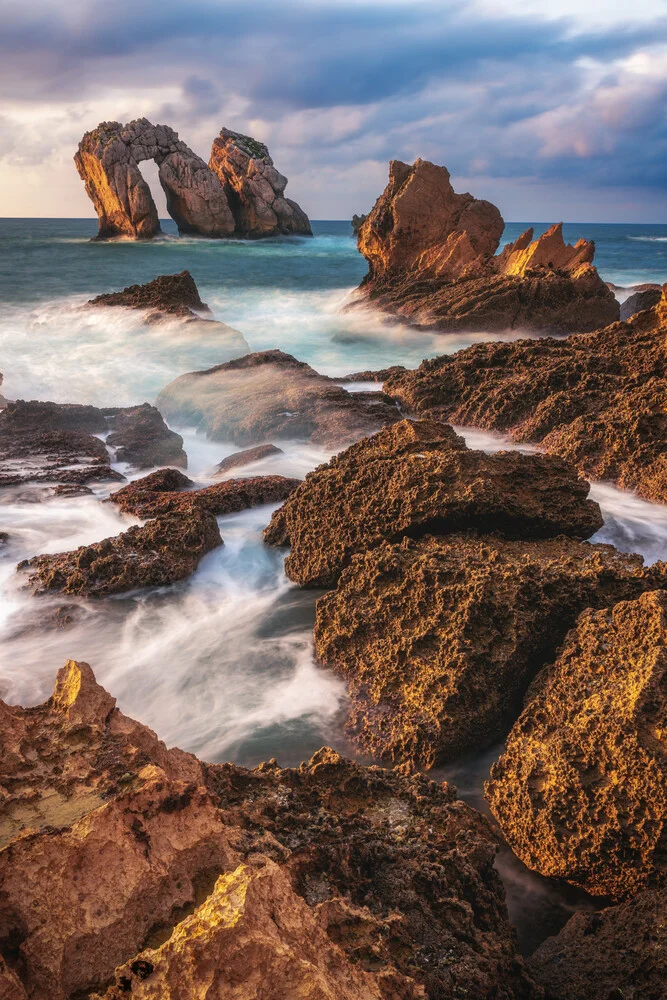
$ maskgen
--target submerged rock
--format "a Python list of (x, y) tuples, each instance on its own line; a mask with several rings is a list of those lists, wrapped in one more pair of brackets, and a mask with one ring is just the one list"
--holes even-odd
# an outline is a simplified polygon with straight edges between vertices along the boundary
[(593, 267), (594, 243), (581, 240), (573, 247), (564, 245), (561, 223), (552, 227), (534, 242), (531, 228), (494, 258), (505, 224), (496, 206), (467, 194), (455, 194), (447, 169), (419, 159), (412, 166), (392, 160), (387, 187), (358, 231), (358, 247), (369, 263), (369, 272), (360, 287), (361, 301), (404, 318), (416, 325), (440, 330), (501, 331), (526, 328), (549, 332), (591, 331), (619, 319), (619, 304)]
[(300, 485), (301, 481), (280, 476), (259, 476), (229, 480), (196, 490), (188, 489), (195, 484), (190, 479), (174, 469), (164, 469), (132, 482), (110, 496), (108, 501), (117, 504), (122, 511), (143, 518), (147, 518), (170, 513), (186, 513), (195, 509), (209, 512), (218, 516), (234, 513), (256, 506), (283, 501)]
[(383, 544), (355, 558), (341, 576), (337, 589), (318, 600), (314, 636), (318, 659), (345, 677), (351, 698), (350, 728), (365, 750), (377, 756), (409, 760), (427, 767), (456, 757), (469, 750), (483, 748), (503, 738), (520, 712), (522, 699), (529, 684), (544, 664), (551, 662), (567, 632), (583, 609), (604, 607), (619, 600), (635, 598), (644, 591), (667, 586), (667, 568), (663, 563), (644, 569), (641, 556), (621, 554), (610, 545), (592, 544), (562, 537), (538, 541), (507, 541), (500, 538), (456, 535), (445, 538), (406, 539), (398, 545)]
[(401, 418), (396, 408), (373, 394), (351, 394), (327, 377), (319, 374), (308, 365), (279, 350), (272, 350), (250, 354), (207, 370), (185, 374), (174, 380), (159, 394), (157, 405), (168, 420), (177, 424), (195, 426), (213, 440), (230, 441), (242, 446), (272, 439), (276, 440), (297, 439), (332, 447), (348, 443)]
[(584, 539), (595, 533), (603, 524), (598, 504), (586, 498), (590, 488), (566, 463), (548, 456), (525, 454), (515, 451), (491, 454), (470, 450), (450, 426), (434, 421), (403, 421), (357, 443), (311, 473), (289, 500), (275, 513), (264, 537), (268, 544), (292, 546), (284, 566), (289, 578), (304, 586), (333, 586), (354, 555), (379, 545), (383, 540), (396, 541), (405, 536), (444, 535), (460, 531), (498, 532), (508, 538), (542, 538), (565, 534)]
[(558, 340), (545, 338), (512, 342), (478, 344), (457, 353), (424, 361), (415, 371), (390, 376), (383, 388), (409, 413), (507, 433), (516, 442), (537, 442), (544, 448), (571, 461), (589, 478), (610, 480), (655, 502), (667, 503), (667, 385), (665, 339), (667, 332), (667, 298), (664, 291), (662, 301), (651, 311), (639, 314), (629, 323), (619, 323), (592, 334)]
[(455, 1000), (465, 989), (472, 998), (497, 994), (508, 1000), (540, 1000), (541, 993), (527, 973), (506, 914), (501, 883), (493, 863), (498, 843), (488, 821), (458, 799), (453, 788), (404, 771), (362, 767), (325, 748), (297, 769), (281, 769), (273, 760), (251, 771), (231, 765), (202, 765), (191, 755), (165, 748), (151, 731), (123, 716), (85, 664), (69, 663), (59, 676), (53, 698), (27, 711), (0, 703), (3, 725), (0, 729), (0, 884), (3, 940), (11, 942), (14, 970), (0, 969), (2, 986), (13, 974), (28, 1000), (67, 1000), (74, 995), (163, 997), (167, 991), (203, 992), (227, 1000), (258, 994), (274, 1000), (290, 995), (349, 1000)]
[(234, 216), (235, 224), (234, 235), (246, 238), (295, 234), (312, 236), (312, 231), (308, 217), (298, 204), (284, 196), (287, 179), (276, 170), (267, 147), (251, 137), (224, 128), (213, 142), (209, 165), (221, 183)]
[(279, 454), (283, 454), (283, 450), (271, 444), (263, 444), (255, 447), (234, 453), (221, 461), (216, 467), (216, 473), (221, 474), (225, 473), (232, 469), (244, 466)]
[(69, 552), (36, 556), (20, 563), (18, 569), (28, 574), (28, 583), (34, 594), (56, 592), (99, 597), (146, 587), (165, 586), (192, 575), (203, 556), (223, 543), (215, 516), (206, 510), (190, 506), (176, 514), (163, 514), (140, 526), (133, 526), (123, 533)]
[(667, 755), (662, 737), (667, 713), (667, 593), (661, 590), (601, 611), (586, 610), (567, 637), (555, 663), (542, 671), (527, 694), (525, 709), (509, 735), (506, 750), (493, 768), (485, 790), (492, 810), (513, 850), (529, 868), (583, 886), (589, 893), (623, 899), (650, 884), (667, 884), (667, 861), (663, 847), (667, 829)]

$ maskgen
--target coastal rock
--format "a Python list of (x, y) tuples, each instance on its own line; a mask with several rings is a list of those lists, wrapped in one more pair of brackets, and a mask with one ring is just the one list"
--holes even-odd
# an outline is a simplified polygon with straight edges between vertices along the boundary
[(360, 228), (364, 221), (366, 220), (367, 216), (366, 214), (359, 215), (353, 214), (351, 221), (352, 230), (354, 235), (357, 236)]
[(650, 311), (638, 314), (630, 323), (617, 323), (596, 333), (559, 340), (546, 338), (505, 343), (481, 343), (455, 353), (424, 361), (415, 371), (391, 375), (383, 388), (408, 413), (506, 433), (516, 442), (534, 442), (574, 462), (586, 477), (609, 479), (656, 502), (667, 503), (667, 381), (665, 341), (667, 334), (667, 290), (663, 290), (661, 302)]
[(217, 516), (231, 514), (256, 506), (284, 501), (300, 485), (301, 481), (280, 476), (259, 476), (229, 480), (197, 490), (189, 490), (194, 483), (175, 469), (164, 469), (132, 482), (110, 496), (108, 501), (118, 505), (122, 511), (145, 519), (167, 514), (186, 514), (193, 510), (205, 511)]
[(590, 914), (575, 914), (558, 935), (545, 941), (529, 959), (530, 968), (535, 977), (545, 987), (547, 1000), (665, 1000), (667, 979), (667, 891), (645, 891), (631, 901)]
[(443, 538), (404, 539), (399, 545), (384, 544), (355, 558), (341, 576), (337, 589), (318, 600), (314, 637), (318, 659), (345, 677), (351, 700), (349, 727), (364, 749), (372, 755), (409, 760), (423, 767), (452, 759), (471, 749), (479, 749), (503, 738), (517, 717), (526, 688), (544, 664), (552, 662), (559, 645), (583, 608), (602, 608), (667, 584), (667, 568), (663, 563), (644, 569), (641, 556), (621, 554), (612, 546), (587, 543), (563, 537), (539, 541), (507, 541), (500, 538), (456, 535)]
[(251, 238), (283, 234), (313, 235), (307, 215), (297, 203), (283, 196), (288, 180), (276, 170), (267, 147), (251, 137), (224, 128), (213, 142), (209, 166), (220, 181), (234, 216), (236, 237)]
[(146, 587), (164, 586), (185, 578), (193, 573), (203, 556), (222, 543), (216, 519), (209, 511), (190, 506), (178, 513), (158, 516), (142, 526), (133, 526), (123, 533), (69, 552), (36, 556), (20, 563), (18, 569), (28, 574), (28, 584), (35, 595), (53, 592), (99, 597)]
[(198, 318), (195, 311), (209, 313), (210, 309), (201, 299), (195, 282), (189, 271), (185, 270), (179, 273), (171, 275), (161, 275), (146, 283), (131, 285), (121, 291), (98, 295), (87, 303), (88, 306), (103, 306), (108, 307), (119, 306), (150, 311), (152, 315), (162, 316), (169, 315)]
[(123, 408), (107, 409), (103, 411), (108, 425), (113, 429), (106, 439), (106, 444), (115, 449), (115, 461), (126, 462), (138, 469), (174, 464), (183, 468), (187, 468), (187, 457), (183, 447), (183, 438), (168, 428), (159, 411), (147, 402), (139, 406)]
[(234, 230), (234, 220), (221, 184), (214, 172), (167, 126), (154, 126), (144, 117), (124, 126), (117, 122), (103, 122), (94, 130), (84, 134), (75, 157), (75, 164), (98, 215), (98, 239), (126, 236), (136, 239), (155, 237), (160, 231), (158, 215), (149, 187), (141, 175), (139, 163), (145, 160), (153, 160), (158, 164), (160, 182), (166, 194), (168, 211), (182, 232), (211, 236), (229, 236)]
[(630, 319), (638, 312), (653, 308), (660, 302), (662, 295), (662, 290), (661, 286), (656, 284), (647, 286), (641, 290), (635, 291), (621, 304), (620, 311), (620, 317), (621, 321), (626, 321)]
[(225, 473), (233, 469), (245, 466), (269, 457), (284, 453), (283, 450), (271, 444), (265, 444), (241, 451), (236, 452), (222, 460), (216, 467), (216, 473), (221, 474)]
[(59, 677), (54, 698), (28, 710), (1, 704), (0, 831), (7, 834), (0, 850), (1, 938), (14, 966), (0, 969), (0, 983), (9, 982), (20, 1000), (64, 1000), (97, 992), (111, 1000), (127, 993), (156, 1000), (170, 990), (202, 991), (225, 1000), (257, 994), (283, 1000), (286, 983), (294, 995), (348, 1000), (455, 1000), (465, 989), (470, 996), (501, 996), (506, 1000), (539, 1000), (542, 996), (518, 954), (494, 863), (497, 842), (489, 822), (458, 799), (454, 788), (405, 771), (362, 767), (325, 748), (297, 769), (282, 769), (273, 760), (251, 771), (228, 764), (203, 766), (190, 755), (165, 748), (151, 731), (121, 715), (87, 666), (70, 662)]
[(661, 738), (667, 714), (667, 592), (658, 591), (604, 610), (584, 612), (566, 639), (556, 662), (543, 670), (527, 693), (524, 711), (512, 729), (503, 755), (494, 765), (485, 790), (490, 806), (514, 852), (532, 869), (580, 885), (590, 893), (618, 899), (627, 897), (650, 885), (667, 884), (667, 861), (663, 847), (667, 828), (667, 754)]
[(369, 263), (369, 270), (361, 285), (359, 301), (404, 318), (416, 326), (446, 331), (504, 331), (524, 328), (557, 333), (594, 330), (619, 319), (619, 306), (611, 290), (603, 283), (593, 265), (594, 243), (581, 240), (573, 247), (564, 244), (561, 224), (556, 224), (534, 242), (532, 228), (495, 256), (505, 224), (496, 206), (467, 194), (455, 194), (447, 169), (419, 159), (412, 166), (392, 160), (388, 185), (359, 229), (358, 247)]
[(549, 456), (524, 454), (517, 451), (489, 454), (469, 449), (451, 427), (436, 421), (403, 421), (357, 443), (310, 473), (288, 501), (275, 513), (264, 537), (267, 544), (292, 546), (284, 567), (289, 578), (304, 586), (333, 586), (356, 553), (364, 552), (386, 540), (394, 542), (403, 537), (420, 537), (427, 534), (445, 535), (460, 531), (497, 532), (509, 538), (544, 538), (562, 534), (586, 539), (603, 525), (598, 504), (586, 498), (590, 487), (565, 463)]
[(375, 394), (350, 394), (331, 379), (319, 374), (308, 365), (279, 350), (272, 350), (250, 354), (207, 370), (185, 374), (174, 380), (158, 395), (157, 406), (170, 423), (197, 427), (212, 440), (231, 441), (240, 446), (250, 445), (270, 439), (277, 440), (296, 439), (331, 447), (341, 446), (379, 429), (384, 425), (401, 419), (397, 409), (385, 401), (367, 397)]

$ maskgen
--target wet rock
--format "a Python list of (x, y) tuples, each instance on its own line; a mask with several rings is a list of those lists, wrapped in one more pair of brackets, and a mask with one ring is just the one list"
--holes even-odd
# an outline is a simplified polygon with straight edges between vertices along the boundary
[(308, 365), (281, 351), (273, 350), (251, 354), (204, 371), (188, 373), (171, 382), (159, 395), (157, 405), (167, 420), (175, 424), (195, 426), (213, 440), (230, 441), (242, 446), (268, 440), (300, 439), (331, 447), (348, 443), (401, 418), (396, 408), (387, 402), (353, 396), (330, 379), (317, 373)]
[(149, 730), (123, 716), (86, 666), (70, 662), (60, 675), (53, 699), (28, 711), (1, 703), (0, 828), (5, 835), (0, 854), (3, 941), (13, 941), (16, 975), (29, 1000), (67, 1000), (73, 995), (160, 997), (172, 987), (231, 999), (257, 993), (282, 1000), (286, 986), (303, 996), (357, 1000), (455, 1000), (465, 989), (470, 996), (498, 995), (510, 1000), (537, 1000), (541, 997), (518, 954), (494, 863), (497, 842), (488, 821), (456, 798), (455, 789), (403, 771), (360, 767), (326, 748), (297, 769), (281, 769), (273, 760), (251, 771), (228, 764), (203, 766), (190, 755), (166, 749)]
[(621, 321), (626, 321), (630, 319), (637, 313), (644, 310), (653, 308), (660, 302), (662, 295), (662, 287), (657, 284), (648, 286), (641, 290), (636, 291), (631, 295), (621, 304), (620, 311), (620, 317)]
[(176, 514), (164, 514), (149, 521), (143, 526), (133, 526), (123, 533), (69, 552), (37, 556), (19, 563), (18, 570), (27, 572), (27, 583), (35, 594), (55, 592), (99, 597), (146, 587), (164, 586), (185, 578), (193, 573), (203, 556), (222, 543), (215, 516), (208, 511), (191, 507)]
[(7, 404), (0, 414), (0, 432), (16, 434), (27, 432), (58, 431), (74, 431), (79, 433), (96, 434), (106, 431), (106, 423), (102, 411), (95, 406), (76, 404), (63, 404), (51, 402), (17, 400)]
[(553, 226), (534, 242), (531, 228), (494, 258), (505, 225), (497, 208), (468, 194), (455, 194), (446, 168), (418, 159), (413, 166), (392, 160), (387, 187), (358, 231), (358, 247), (369, 263), (369, 272), (360, 287), (360, 301), (401, 317), (418, 326), (441, 330), (500, 331), (525, 328), (549, 332), (591, 331), (619, 319), (619, 305), (592, 265), (595, 244), (581, 239), (573, 248), (563, 242), (561, 223)]
[(619, 323), (592, 334), (558, 340), (545, 338), (504, 343), (486, 343), (423, 362), (415, 371), (389, 377), (383, 388), (409, 413), (499, 431), (519, 442), (533, 442), (570, 460), (589, 478), (608, 479), (655, 502), (667, 502), (667, 387), (665, 341), (667, 330), (667, 302), (664, 291), (662, 301), (651, 311), (638, 314), (630, 323)]
[(392, 376), (403, 373), (408, 370), (403, 365), (395, 365), (384, 369), (376, 370), (366, 370), (349, 374), (339, 380), (347, 383), (364, 382), (384, 382)]
[(115, 449), (115, 459), (119, 462), (126, 462), (138, 469), (174, 464), (183, 468), (187, 468), (187, 457), (183, 447), (183, 438), (168, 428), (157, 408), (145, 403), (135, 407), (108, 409), (103, 411), (112, 430), (106, 440), (106, 444)]
[(306, 214), (297, 203), (283, 196), (288, 180), (276, 170), (267, 147), (251, 137), (224, 128), (213, 142), (209, 165), (221, 183), (234, 217), (234, 235), (247, 238), (284, 234), (312, 235), (310, 223)]
[(667, 712), (667, 593), (660, 590), (600, 611), (586, 610), (568, 635), (555, 663), (543, 670), (527, 693), (525, 709), (509, 735), (505, 752), (493, 767), (485, 794), (513, 851), (532, 869), (580, 885), (590, 893), (619, 899), (633, 894), (650, 884), (667, 884), (667, 863), (663, 846), (667, 828), (667, 755), (661, 738)]
[(131, 285), (121, 291), (102, 294), (90, 300), (86, 305), (93, 306), (119, 306), (136, 309), (149, 310), (154, 313), (187, 317), (196, 316), (196, 312), (210, 312), (209, 308), (201, 299), (196, 284), (189, 271), (185, 270), (179, 273), (171, 275), (161, 275), (146, 283)]
[(61, 496), (70, 497), (86, 495), (93, 495), (93, 490), (84, 485), (70, 484), (66, 483), (57, 485), (54, 489), (53, 492), (55, 496)]
[(547, 1000), (663, 1000), (667, 994), (667, 925), (665, 921), (667, 906), (667, 893), (663, 890), (642, 892), (632, 901), (591, 914), (575, 914), (557, 936), (550, 938), (541, 945), (529, 960), (530, 967), (537, 980), (545, 987)]
[(160, 182), (166, 194), (168, 211), (182, 232), (211, 236), (229, 236), (234, 230), (234, 220), (221, 184), (214, 172), (167, 126), (154, 126), (144, 117), (124, 126), (117, 122), (104, 122), (83, 136), (74, 159), (77, 169), (98, 214), (98, 239), (126, 236), (137, 239), (154, 237), (161, 231), (157, 211), (148, 185), (140, 174), (139, 162), (152, 159), (158, 164)]
[(487, 746), (503, 738), (519, 714), (525, 691), (542, 666), (554, 660), (557, 648), (583, 608), (601, 608), (620, 600), (636, 598), (644, 591), (667, 586), (667, 568), (663, 563), (644, 569), (640, 556), (622, 554), (612, 547), (562, 538), (529, 542), (456, 535), (445, 538), (406, 539), (398, 545), (384, 544), (354, 559), (341, 576), (337, 589), (318, 600), (314, 635), (317, 658), (346, 678), (351, 700), (349, 727), (364, 749), (377, 756), (410, 760), (426, 767)]
[(118, 505), (122, 511), (143, 518), (173, 513), (185, 514), (193, 510), (206, 511), (218, 516), (234, 513), (256, 506), (283, 501), (300, 485), (301, 481), (280, 476), (259, 476), (230, 480), (197, 490), (188, 489), (195, 484), (175, 469), (164, 469), (132, 482), (110, 496), (108, 501)]
[(221, 461), (216, 467), (216, 472), (220, 474), (224, 473), (232, 469), (244, 466), (279, 454), (284, 454), (283, 450), (271, 444), (266, 444), (234, 453)]
[(563, 534), (586, 539), (603, 525), (598, 504), (586, 498), (590, 487), (565, 463), (549, 456), (524, 454), (516, 451), (491, 454), (470, 450), (452, 428), (437, 421), (403, 421), (355, 444), (307, 476), (303, 484), (274, 515), (264, 537), (268, 545), (292, 545), (284, 566), (289, 578), (304, 586), (333, 586), (355, 554), (371, 549), (385, 540), (396, 541), (405, 536), (444, 535), (460, 531), (498, 532), (508, 538), (543, 538)]

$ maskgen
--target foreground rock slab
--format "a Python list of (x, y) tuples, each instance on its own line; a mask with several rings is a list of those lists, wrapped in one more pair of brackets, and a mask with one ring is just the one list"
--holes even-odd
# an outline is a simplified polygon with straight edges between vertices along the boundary
[(485, 791), (492, 810), (513, 850), (531, 869), (578, 884), (592, 894), (618, 898), (628, 897), (646, 886), (667, 883), (667, 863), (663, 846), (667, 830), (667, 754), (662, 736), (667, 715), (667, 593), (661, 590), (601, 611), (585, 611), (567, 637), (556, 662), (542, 671), (526, 695), (526, 707), (510, 733), (505, 751), (493, 768)]
[(0, 729), (0, 882), (3, 940), (10, 942), (11, 968), (0, 965), (0, 982), (23, 1000), (67, 1000), (74, 995), (157, 997), (200, 994), (230, 1000), (256, 996), (284, 1000), (286, 984), (295, 996), (357, 1000), (456, 1000), (465, 988), (471, 997), (498, 994), (507, 1000), (540, 1000), (541, 996), (517, 951), (494, 861), (497, 843), (488, 821), (459, 800), (453, 788), (404, 771), (362, 767), (325, 748), (297, 769), (282, 769), (272, 760), (251, 771), (231, 765), (202, 765), (191, 755), (165, 748), (151, 731), (123, 716), (86, 665), (70, 662), (59, 675), (52, 699), (27, 711), (0, 703), (3, 725)]
[(341, 576), (337, 589), (318, 600), (314, 635), (317, 657), (346, 678), (351, 700), (349, 729), (365, 750), (377, 756), (409, 760), (426, 767), (455, 758), (468, 750), (485, 747), (503, 738), (519, 714), (524, 693), (542, 666), (554, 659), (557, 648), (583, 608), (604, 607), (619, 600), (635, 598), (644, 591), (667, 586), (667, 567), (662, 563), (645, 569), (640, 556), (621, 554), (611, 546), (587, 543), (565, 538), (528, 542), (454, 535), (446, 538), (406, 539), (398, 545), (384, 544), (354, 559)]
[(619, 304), (592, 264), (595, 244), (580, 239), (574, 247), (564, 244), (561, 224), (556, 224), (535, 241), (532, 228), (495, 256), (505, 224), (496, 206), (467, 194), (455, 194), (447, 169), (419, 159), (412, 166), (392, 160), (388, 185), (358, 230), (358, 247), (369, 263), (369, 272), (359, 288), (361, 300), (419, 326), (446, 331), (502, 331), (520, 329), (554, 332), (591, 331), (619, 319)]
[(213, 440), (230, 441), (242, 447), (271, 440), (299, 439), (330, 447), (346, 444), (401, 418), (397, 409), (378, 393), (349, 393), (330, 379), (319, 374), (308, 365), (281, 351), (273, 350), (251, 354), (204, 371), (185, 374), (170, 383), (159, 395), (156, 405), (167, 419), (178, 425), (195, 426)]
[(511, 538), (541, 538), (564, 534), (586, 539), (603, 525), (599, 506), (586, 498), (590, 487), (565, 462), (545, 456), (510, 452), (491, 454), (470, 450), (452, 428), (436, 421), (403, 421), (355, 444), (307, 476), (303, 484), (275, 514), (265, 533), (266, 542), (275, 545), (292, 545), (284, 566), (289, 577), (303, 586), (333, 586), (354, 555), (388, 541), (431, 534), (444, 535), (463, 530), (498, 533)]

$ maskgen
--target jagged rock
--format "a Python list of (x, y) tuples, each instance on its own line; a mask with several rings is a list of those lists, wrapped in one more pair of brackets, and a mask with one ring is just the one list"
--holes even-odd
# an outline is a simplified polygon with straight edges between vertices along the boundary
[(369, 263), (369, 272), (360, 287), (361, 301), (400, 316), (418, 326), (441, 330), (500, 331), (525, 328), (549, 332), (589, 331), (615, 321), (620, 316), (618, 303), (593, 266), (594, 244), (581, 239), (574, 247), (564, 245), (561, 223), (552, 227), (534, 242), (531, 228), (494, 258), (505, 224), (496, 206), (467, 194), (455, 194), (446, 168), (418, 159), (413, 166), (392, 160), (387, 187), (358, 231), (358, 247)]
[(317, 601), (315, 648), (320, 661), (346, 677), (351, 700), (349, 727), (365, 750), (375, 755), (409, 760), (427, 767), (503, 739), (520, 711), (523, 694), (541, 667), (554, 659), (557, 648), (583, 608), (598, 608), (667, 585), (666, 564), (643, 568), (641, 556), (622, 554), (612, 547), (563, 538), (529, 542), (456, 535), (445, 538), (404, 539), (399, 545), (384, 544), (354, 558), (340, 578), (337, 589)]
[(151, 238), (160, 232), (158, 215), (149, 187), (142, 177), (138, 164), (151, 158), (158, 164), (160, 182), (166, 194), (168, 211), (182, 232), (213, 236), (229, 236), (234, 230), (234, 220), (221, 184), (214, 172), (167, 126), (154, 126), (144, 117), (124, 126), (117, 122), (103, 122), (94, 130), (84, 134), (75, 157), (75, 164), (98, 214), (98, 239), (126, 236), (134, 238)]
[(603, 525), (599, 504), (587, 499), (589, 485), (561, 460), (514, 451), (491, 454), (470, 450), (450, 426), (434, 421), (402, 421), (370, 438), (363, 439), (309, 474), (288, 501), (275, 513), (264, 537), (268, 544), (292, 547), (284, 567), (289, 578), (304, 586), (333, 586), (356, 553), (364, 552), (387, 540), (464, 531), (497, 532), (509, 538), (543, 538), (564, 534), (586, 539)]
[(216, 467), (216, 473), (220, 474), (228, 472), (232, 469), (245, 466), (272, 456), (284, 453), (283, 450), (271, 444), (266, 444), (234, 453), (221, 461)]
[(663, 845), (667, 831), (667, 753), (661, 740), (667, 714), (667, 593), (660, 590), (600, 611), (585, 611), (567, 637), (556, 662), (542, 671), (528, 691), (525, 708), (510, 734), (505, 752), (494, 766), (485, 790), (492, 810), (513, 850), (531, 869), (578, 884), (593, 894), (622, 899), (651, 884), (667, 884), (667, 862)]
[(255, 506), (283, 501), (300, 485), (301, 481), (280, 476), (261, 476), (230, 480), (197, 490), (190, 490), (193, 482), (175, 469), (164, 469), (132, 482), (109, 497), (109, 501), (117, 504), (122, 511), (143, 518), (148, 518), (166, 514), (187, 513), (194, 509), (209, 512), (218, 516), (235, 513)]
[(119, 462), (126, 462), (139, 469), (170, 464), (174, 464), (183, 468), (187, 468), (187, 456), (183, 448), (183, 438), (168, 428), (157, 408), (146, 403), (135, 407), (105, 409), (103, 412), (112, 431), (106, 439), (106, 444), (115, 449), (115, 459)]
[(189, 506), (177, 514), (163, 514), (149, 521), (143, 526), (133, 526), (123, 533), (69, 552), (36, 556), (20, 563), (18, 569), (28, 574), (28, 583), (34, 594), (57, 592), (98, 597), (145, 587), (163, 586), (185, 578), (193, 573), (203, 556), (222, 543), (215, 515), (206, 510)]
[(631, 295), (621, 304), (620, 311), (620, 317), (621, 321), (626, 321), (630, 319), (637, 313), (644, 310), (653, 308), (660, 302), (662, 295), (662, 287), (658, 284), (645, 286), (642, 290), (636, 291)]
[(530, 958), (529, 965), (536, 978), (545, 987), (547, 1000), (664, 1000), (667, 995), (667, 924), (664, 917), (667, 907), (667, 891), (642, 892), (632, 901), (596, 912), (575, 914), (557, 936), (547, 939)]
[(185, 270), (179, 273), (171, 275), (161, 275), (143, 285), (139, 284), (131, 285), (121, 291), (98, 295), (87, 303), (88, 306), (119, 306), (150, 311), (155, 316), (172, 315), (197, 318), (195, 311), (209, 313), (210, 309), (201, 299), (195, 282), (189, 271)]
[(667, 292), (663, 291), (662, 301), (649, 312), (640, 313), (629, 323), (615, 324), (597, 333), (558, 340), (545, 338), (504, 343), (485, 343), (423, 362), (417, 370), (391, 376), (383, 387), (409, 413), (508, 433), (517, 442), (535, 442), (573, 462), (588, 478), (607, 479), (657, 502), (667, 502), (667, 387), (665, 337), (667, 333)]
[(354, 440), (400, 418), (397, 409), (372, 393), (350, 394), (333, 380), (319, 374), (308, 365), (278, 350), (254, 353), (203, 371), (188, 373), (174, 380), (159, 394), (157, 405), (168, 421), (178, 424), (195, 426), (213, 440), (230, 441), (242, 446), (271, 439), (299, 439), (334, 447)]
[[(255, 996), (284, 1000), (285, 995), (352, 1000), (455, 1000), (465, 989), (470, 997), (502, 996), (504, 1000), (540, 1000), (542, 994), (526, 973), (504, 905), (502, 885), (493, 865), (497, 842), (489, 822), (457, 798), (453, 788), (404, 771), (362, 767), (325, 748), (298, 769), (280, 769), (274, 760), (251, 771), (231, 765), (201, 765), (190, 755), (165, 748), (148, 729), (124, 717), (85, 665), (69, 663), (52, 699), (31, 710), (0, 704), (0, 830), (6, 835), (0, 851), (0, 937), (12, 956), (19, 1000), (67, 1000), (76, 995), (163, 997), (168, 990), (228, 999)], [(0, 965), (0, 984), (10, 978)]]
[(250, 238), (281, 234), (313, 235), (307, 215), (297, 203), (283, 196), (288, 180), (277, 171), (265, 145), (248, 136), (224, 128), (213, 142), (209, 166), (221, 183), (235, 219), (235, 236)]
[(367, 218), (366, 214), (359, 215), (353, 214), (351, 222), (353, 233), (356, 237), (358, 235), (360, 227)]

